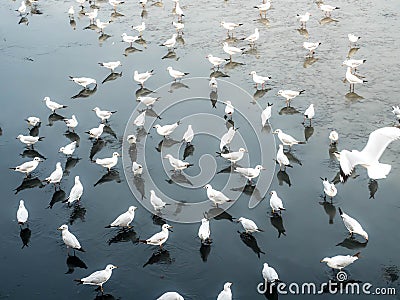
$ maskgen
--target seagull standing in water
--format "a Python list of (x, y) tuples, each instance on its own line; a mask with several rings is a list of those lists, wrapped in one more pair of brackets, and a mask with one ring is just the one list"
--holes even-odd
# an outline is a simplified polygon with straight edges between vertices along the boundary
[(304, 113), (304, 118), (303, 123), (304, 125), (307, 118), (310, 122), (310, 127), (312, 123), (312, 120), (315, 115), (314, 105), (312, 104), (310, 104), (310, 105), (306, 110)]
[(262, 273), (263, 279), (264, 277), (265, 287), (266, 287), (268, 283), (272, 283), (272, 284), (278, 281), (279, 281), (279, 277), (275, 269), (274, 268), (269, 266), (268, 263), (264, 263), (263, 266)]
[(227, 42), (224, 42), (223, 45), (223, 51), (228, 54), (229, 54), (230, 57), (230, 61), (232, 61), (232, 55), (236, 54), (240, 54), (246, 49), (244, 48), (238, 48), (233, 46), (229, 46)]
[(102, 158), (104, 159), (97, 158), (95, 161), (95, 163), (103, 167), (107, 168), (110, 173), (111, 168), (115, 166), (118, 162), (118, 157), (121, 155), (117, 152), (114, 152), (111, 158)]
[(227, 202), (232, 202), (235, 201), (228, 198), (228, 197), (221, 192), (212, 188), (213, 187), (209, 184), (208, 184), (203, 187), (207, 190), (207, 197), (213, 202), (215, 206), (221, 205)]
[(81, 86), (85, 89), (87, 89), (87, 85), (88, 86), (92, 84), (97, 85), (97, 83), (95, 79), (86, 77), (75, 77), (69, 76), (70, 80)]
[(27, 174), (25, 175), (27, 176), (36, 169), (39, 164), (42, 160), (38, 157), (33, 157), (35, 158), (31, 161), (26, 162), (16, 167), (10, 169), (23, 173)]
[(29, 117), (25, 120), (28, 124), (29, 125), (34, 127), (38, 125), (40, 125), (41, 121), (40, 118), (32, 116), (30, 117)]
[(222, 27), (224, 27), (227, 31), (228, 37), (230, 36), (229, 33), (231, 32), (233, 37), (233, 30), (238, 27), (244, 25), (241, 23), (237, 23), (221, 21), (221, 23), (220, 23)]
[(241, 223), (243, 227), (246, 232), (247, 233), (260, 232), (264, 231), (263, 230), (259, 228), (253, 220), (242, 217), (240, 217), (236, 222)]
[(272, 78), (270, 77), (266, 77), (258, 75), (257, 75), (256, 71), (251, 71), (250, 75), (252, 75), (253, 82), (255, 83), (255, 87), (257, 88), (259, 83), (260, 84), (262, 89), (264, 88), (264, 84)]
[(75, 115), (72, 115), (71, 119), (65, 119), (63, 120), (68, 128), (68, 130), (71, 129), (74, 131), (75, 127), (77, 127), (78, 123), (77, 119)]
[(255, 9), (256, 7), (259, 11), (260, 18), (263, 18), (263, 13), (264, 15), (265, 20), (266, 18), (267, 9), (268, 11), (271, 7), (271, 3), (269, 0), (267, 1), (262, 1), (264, 2), (258, 5), (254, 6)]
[(174, 227), (167, 224), (164, 224), (163, 223), (161, 232), (159, 232), (153, 235), (153, 236), (146, 240), (141, 240), (140, 242), (150, 245), (159, 246), (162, 250), (162, 245), (166, 242), (169, 236), (169, 231), (172, 231), (169, 229)]
[(74, 141), (70, 143), (65, 146), (60, 148), (59, 151), (60, 152), (68, 156), (72, 155), (74, 152), (76, 148), (77, 141)]
[(150, 190), (150, 202), (153, 207), (155, 211), (159, 211), (164, 208), (167, 204), (166, 202), (165, 202), (160, 198), (156, 195), (154, 190)]
[(218, 83), (215, 77), (211, 77), (210, 81), (209, 82), (209, 87), (212, 89), (210, 90), (214, 90), (217, 91), (218, 87)]
[(132, 171), (135, 177), (136, 176), (141, 175), (143, 173), (143, 169), (142, 165), (136, 162), (133, 162), (132, 165)]
[(209, 62), (213, 65), (213, 68), (217, 67), (218, 69), (220, 65), (225, 62), (225, 59), (213, 56), (214, 55), (210, 54), (205, 58), (207, 58)]
[(306, 57), (313, 57), (314, 54), (316, 49), (321, 45), (321, 42), (303, 42), (303, 47), (310, 52), (308, 54)]
[(351, 67), (347, 67), (346, 75), (346, 79), (350, 84), (350, 91), (353, 91), (354, 93), (354, 88), (356, 83), (366, 83), (367, 81), (362, 79), (357, 76), (353, 74), (352, 73), (352, 69)]
[(156, 299), (159, 300), (184, 300), (184, 299), (179, 293), (175, 292), (167, 292), (165, 293), (158, 298)]
[(230, 144), (235, 134), (237, 129), (235, 129), (232, 127), (230, 127), (226, 133), (221, 137), (220, 144), (220, 151), (221, 151)]
[(80, 178), (79, 176), (75, 176), (75, 182), (73, 187), (72, 187), (70, 192), (68, 198), (66, 198), (65, 202), (67, 202), (69, 206), (76, 201), (80, 204), (80, 200), (83, 194), (83, 186), (81, 182), (80, 183)]
[(70, 232), (67, 225), (66, 224), (62, 224), (57, 230), (61, 231), (62, 237), (64, 243), (67, 247), (67, 249), (71, 248), (78, 251), (85, 252), (85, 251), (81, 246), (78, 240), (75, 235)]
[(144, 111), (137, 117), (136, 117), (133, 123), (138, 127), (140, 127), (144, 126), (145, 122), (145, 119), (146, 111)]
[(225, 110), (225, 114), (224, 118), (230, 117), (232, 120), (232, 116), (234, 112), (234, 107), (231, 102), (232, 101), (227, 101), (223, 102), (226, 104)]
[(247, 150), (243, 148), (240, 148), (238, 151), (225, 153), (217, 153), (222, 157), (228, 160), (232, 163), (234, 164), (243, 158), (245, 152), (246, 154)]
[(303, 28), (307, 27), (306, 26), (307, 20), (308, 22), (311, 15), (309, 12), (307, 12), (303, 15), (301, 15), (297, 14), (297, 17), (300, 22), (300, 26)]
[(103, 284), (107, 282), (110, 278), (112, 274), (112, 270), (118, 267), (111, 264), (108, 264), (104, 270), (97, 271), (86, 277), (79, 280), (74, 280), (82, 284), (87, 285), (95, 285), (100, 287), (102, 293), (104, 292), (103, 288)]
[(272, 210), (272, 213), (279, 212), (280, 212), (285, 209), (283, 205), (282, 199), (278, 196), (276, 191), (271, 191), (270, 194), (271, 195), (270, 202), (270, 206)]
[(48, 177), (43, 181), (46, 181), (48, 183), (52, 183), (56, 185), (57, 183), (59, 184), (63, 176), (63, 172), (60, 161), (59, 163), (58, 161), (56, 164), (56, 169), (51, 173), (49, 177)]
[(138, 39), (139, 41), (139, 36), (130, 36), (125, 33), (124, 33), (121, 35), (123, 42), (130, 44), (130, 47), (132, 47), (133, 42), (137, 41)]
[(167, 40), (163, 43), (162, 42), (161, 46), (164, 46), (168, 48), (169, 50), (174, 48), (174, 47), (176, 43), (176, 39), (178, 35), (174, 33), (171, 38)]
[(349, 265), (353, 263), (359, 258), (360, 254), (360, 252), (357, 253), (353, 255), (339, 255), (332, 257), (325, 257), (325, 258), (321, 260), (321, 262), (325, 262), (330, 268), (335, 269), (341, 270)]
[(264, 127), (267, 123), (272, 114), (272, 105), (274, 104), (270, 104), (268, 101), (267, 106), (262, 112), (261, 115), (262, 126)]
[(178, 80), (182, 78), (187, 75), (189, 75), (190, 74), (186, 72), (182, 72), (178, 70), (173, 69), (170, 65), (167, 69), (167, 72), (168, 70), (170, 76), (174, 78), (174, 80), (175, 82), (178, 78)]
[(126, 226), (129, 230), (132, 226), (130, 224), (133, 220), (135, 216), (135, 210), (138, 208), (134, 206), (130, 206), (127, 211), (123, 213), (114, 220), (110, 225), (106, 226), (106, 228), (115, 227), (120, 227), (125, 228)]
[(148, 80), (153, 74), (153, 70), (144, 72), (145, 73), (138, 73), (138, 72), (136, 69), (134, 72), (134, 80), (140, 84), (143, 89), (144, 85), (144, 82)]
[(198, 232), (198, 236), (201, 240), (202, 244), (209, 244), (211, 240), (210, 239), (210, 229), (209, 220), (205, 218), (204, 218), (200, 221), (202, 222), (200, 227), (199, 228)]
[(132, 26), (132, 29), (136, 31), (138, 31), (140, 37), (141, 35), (142, 37), (143, 32), (146, 28), (145, 22), (140, 23), (142, 24), (136, 26)]
[(245, 41), (249, 42), (250, 45), (254, 47), (255, 45), (255, 43), (259, 38), (260, 37), (258, 28), (255, 28), (255, 32), (244, 39)]
[(115, 69), (120, 66), (122, 65), (120, 61), (111, 61), (109, 62), (103, 62), (97, 63), (101, 66), (108, 69), (113, 73), (114, 73)]
[(289, 108), (290, 104), (291, 100), (292, 100), (299, 95), (305, 92), (305, 90), (298, 91), (288, 90), (279, 90), (277, 95), (279, 95), (285, 98), (286, 100), (286, 104)]
[(337, 192), (337, 190), (334, 183), (330, 183), (327, 178), (321, 178), (321, 179), (323, 182), (324, 194), (325, 194), (324, 198), (326, 198), (326, 196), (328, 196), (332, 199), (331, 200), (336, 196)]
[(343, 221), (345, 226), (349, 232), (351, 237), (354, 235), (352, 234), (357, 234), (365, 238), (366, 241), (368, 241), (368, 233), (365, 231), (357, 220), (351, 217), (343, 212), (339, 206), (339, 212), (341, 217)]
[(361, 37), (359, 36), (357, 36), (351, 33), (348, 34), (348, 39), (350, 43), (350, 47), (351, 45), (352, 44), (356, 44), (357, 42)]
[(178, 121), (175, 123), (162, 126), (158, 124), (154, 125), (153, 128), (155, 128), (158, 134), (164, 137), (167, 137), (174, 132), (177, 127), (179, 126), (180, 122), (181, 121)]
[(24, 205), (24, 201), (22, 200), (20, 200), (19, 205), (19, 207), (17, 211), (17, 218), (18, 224), (22, 225), (26, 223), (28, 221), (28, 217), (29, 215), (28, 211)]
[(305, 142), (296, 140), (296, 139), (289, 135), (285, 133), (283, 133), (281, 129), (276, 129), (273, 133), (273, 134), (277, 134), (279, 139), (283, 145), (288, 146), (291, 148), (294, 145), (301, 144), (305, 144)]
[(95, 112), (97, 117), (101, 119), (101, 122), (107, 122), (110, 117), (118, 111), (113, 111), (101, 110), (98, 106), (91, 110)]
[(174, 169), (175, 172), (183, 170), (191, 166), (193, 166), (194, 165), (187, 162), (185, 162), (173, 157), (171, 154), (168, 154), (164, 156), (164, 159), (168, 159), (170, 164)]
[(99, 139), (103, 132), (105, 125), (106, 124), (100, 124), (99, 126), (91, 129), (87, 132), (90, 136), (90, 138), (95, 138), (96, 140)]
[(45, 137), (34, 137), (29, 135), (25, 136), (23, 135), (19, 135), (15, 138), (18, 139), (23, 143), (28, 146), (33, 146), (36, 142), (40, 141)]
[(192, 125), (188, 125), (188, 127), (186, 131), (183, 136), (183, 140), (188, 144), (190, 144), (194, 137), (194, 132), (192, 128)]
[(264, 166), (258, 165), (254, 168), (248, 168), (236, 167), (234, 171), (239, 173), (246, 178), (251, 182), (254, 178), (258, 177), (261, 171), (261, 170), (265, 170)]
[(337, 132), (338, 131), (332, 130), (329, 135), (330, 145), (336, 145), (338, 141), (339, 137), (339, 136)]
[(276, 160), (279, 164), (280, 168), (281, 171), (282, 169), (282, 165), (284, 170), (287, 168), (285, 167), (292, 167), (288, 158), (284, 152), (283, 149), (283, 145), (281, 144), (280, 143), (279, 148), (276, 156)]
[(231, 287), (232, 283), (228, 282), (227, 281), (224, 285), (224, 289), (218, 294), (217, 299), (218, 300), (232, 300), (232, 294)]
[(65, 105), (60, 104), (56, 102), (50, 100), (50, 97), (45, 97), (43, 100), (48, 108), (54, 113), (57, 109), (66, 108), (68, 107)]

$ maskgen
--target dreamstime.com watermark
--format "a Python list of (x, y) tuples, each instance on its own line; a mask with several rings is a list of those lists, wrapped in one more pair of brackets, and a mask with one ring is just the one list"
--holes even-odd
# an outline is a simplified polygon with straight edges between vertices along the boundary
[(351, 295), (377, 295), (382, 296), (389, 295), (391, 296), (396, 295), (396, 288), (392, 287), (375, 287), (370, 283), (366, 282), (364, 283), (352, 281), (348, 281), (347, 275), (344, 271), (340, 271), (336, 276), (337, 281), (331, 280), (319, 284), (311, 282), (298, 283), (298, 282), (285, 283), (281, 281), (266, 285), (265, 283), (259, 283), (257, 286), (258, 293), (263, 294), (267, 293), (272, 294), (276, 291), (278, 294), (305, 295), (317, 295), (328, 294)]

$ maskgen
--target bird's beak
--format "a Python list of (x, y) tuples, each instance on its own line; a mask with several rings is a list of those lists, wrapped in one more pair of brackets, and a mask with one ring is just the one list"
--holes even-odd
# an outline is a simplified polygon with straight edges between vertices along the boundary
[(118, 268), (118, 266), (114, 266), (114, 268)]
[(269, 195), (272, 195), (272, 192), (270, 192)]
[(92, 111), (95, 111), (95, 109), (92, 109)]
[(62, 229), (61, 228), (57, 228), (57, 230), (61, 231)]
[(172, 232), (174, 231), (170, 229), (174, 227), (171, 226), (167, 229), (171, 232)]
[(117, 156), (119, 156), (120, 158), (121, 154), (120, 156), (119, 152)]
[(323, 261), (324, 260), (319, 261), (322, 263)]
[(261, 170), (266, 170), (266, 168), (264, 167), (262, 167)]
[(165, 157), (164, 155), (163, 159), (167, 159), (166, 155)]
[(325, 180), (321, 177), (319, 178), (323, 181)]
[(15, 138), (18, 139), (18, 137)]
[(156, 128), (154, 125), (153, 128)]
[(274, 134), (277, 134), (277, 132), (275, 131), (271, 132)]

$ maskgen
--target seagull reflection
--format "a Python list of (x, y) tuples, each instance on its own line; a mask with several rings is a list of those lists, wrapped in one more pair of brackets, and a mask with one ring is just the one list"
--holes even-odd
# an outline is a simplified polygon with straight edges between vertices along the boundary
[(394, 266), (386, 266), (382, 268), (383, 276), (383, 277), (387, 282), (388, 283), (393, 283), (399, 279), (399, 269), (398, 267), (393, 265)]
[(75, 205), (73, 210), (69, 218), (69, 224), (72, 225), (78, 219), (79, 219), (83, 222), (85, 222), (85, 218), (86, 210), (84, 207), (79, 204), (77, 205)]
[(66, 118), (56, 113), (52, 113), (52, 114), (48, 116), (48, 122), (47, 126), (53, 126), (54, 123), (58, 121), (62, 121)]
[(376, 180), (370, 180), (368, 184), (368, 188), (370, 193), (370, 195), (369, 199), (375, 199), (375, 193), (377, 192), (378, 188), (378, 181)]
[(144, 7), (141, 13), (141, 18), (147, 18), (147, 16), (148, 14), (146, 9)]
[(211, 250), (211, 245), (209, 244), (205, 244), (201, 243), (200, 252), (201, 257), (203, 262), (207, 262), (207, 260)]
[(254, 185), (250, 184), (246, 184), (245, 186), (235, 188), (231, 188), (232, 191), (239, 191), (247, 195), (252, 196), (254, 197), (257, 202), (257, 203), (262, 201), (263, 199), (259, 190), (256, 186), (254, 183)]
[(110, 171), (104, 174), (94, 185), (95, 188), (98, 185), (108, 182), (114, 181), (118, 183), (122, 183), (118, 170), (110, 170)]
[(165, 249), (160, 249), (156, 251), (155, 251), (145, 264), (144, 263), (143, 268), (147, 266), (147, 265), (158, 264), (170, 264), (175, 260), (171, 258), (170, 255), (169, 251)]
[(162, 118), (155, 112), (153, 108), (146, 108), (148, 109), (138, 110), (139, 113), (144, 113), (142, 112), (146, 111), (146, 116), (154, 117), (161, 120)]
[(115, 300), (115, 297), (113, 295), (109, 294), (102, 294), (104, 293), (97, 295), (96, 296), (94, 300)]
[[(296, 108), (289, 106), (285, 107), (284, 107), (279, 111), (279, 115), (291, 115), (300, 113)], [(289, 104), (290, 106), (290, 103)]]
[(222, 169), (215, 174), (228, 173), (235, 173), (235, 171), (234, 170), (236, 166), (240, 166), (236, 164), (237, 165), (232, 165), (232, 164), (228, 166), (223, 169)]
[(71, 19), (70, 18), (69, 23), (73, 30), (76, 30), (76, 23), (75, 19)]
[(67, 130), (64, 134), (64, 136), (67, 138), (72, 142), (76, 141), (77, 142), (76, 146), (79, 147), (80, 139), (79, 135), (77, 133), (73, 132), (72, 132), (68, 130), (68, 132)]
[[(334, 184), (343, 183), (343, 184), (345, 183), (340, 180), (341, 175), (339, 170), (333, 179), (332, 181)], [(355, 170), (354, 170), (349, 177), (350, 178), (354, 179), (358, 177), (359, 176), (361, 175), (357, 174)]]
[(335, 23), (339, 22), (339, 21), (330, 17), (325, 17), (320, 20), (319, 21), (320, 24), (323, 25), (328, 24), (333, 22)]
[(134, 42), (143, 46), (145, 49), (147, 46), (147, 42), (143, 37), (139, 37), (139, 39), (138, 39)]
[(68, 157), (64, 167), (64, 172), (62, 173), (66, 176), (68, 176), (70, 174), (70, 170), (74, 168), (76, 165), (81, 159), (82, 158), (78, 158)]
[(307, 68), (311, 66), (319, 60), (320, 59), (313, 56), (311, 57), (306, 57), (304, 61), (303, 66), (305, 68)]
[(1, 127), (0, 128), (0, 137), (3, 133), (3, 131)]
[(213, 71), (210, 75), (210, 79), (212, 77), (218, 78), (223, 77), (221, 78), (226, 77), (230, 77), (230, 76), (226, 74), (219, 70), (217, 70)]
[(37, 187), (41, 188), (45, 186), (42, 182), (38, 177), (33, 178), (25, 177), (20, 185), (15, 190), (14, 188), (15, 194), (17, 194), (21, 191), (27, 189), (29, 189)]
[(278, 183), (281, 187), (285, 182), (290, 188), (291, 184), (290, 178), (289, 176), (286, 172), (285, 170), (279, 170), (277, 174)]
[(269, 19), (265, 18), (262, 18), (262, 17), (257, 20), (257, 21), (263, 25), (265, 26), (269, 26), (270, 24), (270, 23)]
[(113, 129), (111, 127), (109, 123), (108, 123), (104, 126), (103, 130), (105, 134), (106, 133), (110, 135), (116, 139), (117, 139), (117, 136)]
[(169, 148), (176, 144), (178, 144), (181, 142), (179, 141), (174, 140), (171, 138), (165, 138), (160, 141), (155, 149), (159, 152), (161, 152), (162, 148)]
[(181, 172), (174, 172), (170, 175), (170, 179), (166, 180), (169, 184), (175, 183), (180, 184), (187, 184), (193, 186), (192, 182)]
[(290, 150), (285, 150), (284, 152), (285, 154), (288, 158), (291, 163), (294, 163), (299, 165), (302, 166), (302, 164), (301, 160), (296, 157)]
[(130, 46), (124, 49), (124, 53), (123, 55), (127, 57), (129, 54), (137, 52), (142, 52), (143, 50), (133, 47), (134, 46)]
[(179, 81), (177, 81), (173, 82), (170, 86), (170, 88), (168, 92), (172, 93), (176, 90), (184, 88), (187, 89), (189, 89), (189, 86), (188, 86), (183, 83)]
[(353, 237), (347, 237), (341, 242), (336, 245), (336, 246), (340, 246), (348, 249), (353, 250), (364, 248), (367, 246), (368, 242), (368, 241), (361, 242), (357, 240)]
[(167, 52), (162, 58), (163, 59), (174, 59), (176, 61), (180, 60), (179, 59), (179, 58), (174, 50), (171, 50)]
[(166, 220), (160, 216), (155, 214), (152, 214), (152, 221), (154, 225), (162, 226), (162, 225), (166, 224)]
[(187, 144), (184, 150), (183, 156), (183, 160), (184, 160), (189, 156), (193, 156), (193, 154), (195, 150), (195, 148), (193, 144)]
[(67, 258), (66, 262), (68, 269), (66, 273), (64, 274), (71, 274), (74, 272), (75, 268), (78, 268), (87, 269), (87, 267), (85, 263), (78, 257), (77, 257), (74, 252), (74, 255), (70, 255), (69, 252)]
[(35, 136), (33, 137), (39, 136), (39, 129), (40, 125), (37, 125), (35, 126), (30, 129), (29, 130), (29, 135), (31, 136)]
[(31, 158), (38, 157), (45, 160), (46, 158), (44, 156), (34, 149), (24, 149), (24, 151), (20, 154), (22, 157), (26, 157)]
[(133, 181), (134, 185), (141, 195), (141, 199), (144, 200), (142, 199), (146, 198), (145, 196), (145, 180), (140, 176), (134, 176)]
[(29, 22), (28, 18), (26, 16), (22, 16), (19, 21), (18, 24), (26, 24), (24, 25), (28, 26)]
[(84, 98), (86, 98), (94, 94), (97, 90), (97, 84), (92, 88), (94, 89), (84, 88), (75, 95), (71, 97), (71, 99)]
[(90, 30), (97, 31), (99, 28), (94, 24), (90, 24), (82, 29), (86, 30)]
[(66, 197), (66, 194), (64, 190), (60, 189), (61, 190), (57, 190), (53, 193), (52, 198), (48, 206), (48, 208), (52, 209), (55, 203), (61, 202), (65, 201)]
[(114, 243), (128, 242), (132, 242), (134, 244), (138, 244), (139, 240), (139, 239), (136, 232), (135, 232), (133, 228), (132, 228), (128, 230), (125, 229), (119, 230), (117, 234), (108, 241), (108, 245), (110, 245)]
[(135, 91), (135, 93), (136, 99), (142, 96), (146, 96), (152, 93), (153, 93), (153, 91), (148, 89), (144, 87), (140, 87), (139, 89)]
[(209, 98), (210, 97), (211, 104), (213, 108), (216, 108), (217, 100), (218, 100), (218, 96), (217, 91), (211, 91), (210, 94)]
[[(275, 284), (273, 285), (270, 283), (268, 283), (266, 288), (265, 291), (264, 295), (266, 299), (271, 300), (277, 300), (279, 299), (279, 295), (277, 287)], [(264, 284), (263, 287), (264, 289)]]
[(338, 151), (337, 146), (336, 144), (331, 144), (329, 147), (329, 154), (330, 160), (334, 161), (335, 163), (337, 160), (335, 153), (336, 152)]
[(352, 56), (356, 54), (356, 52), (360, 49), (357, 47), (352, 47), (354, 48), (350, 48), (348, 54), (347, 53), (347, 58), (351, 58)]
[(102, 84), (106, 83), (106, 82), (115, 80), (121, 77), (122, 77), (122, 72), (118, 73), (113, 72), (109, 74), (102, 82)]
[(25, 246), (28, 247), (29, 247), (28, 243), (29, 245), (31, 235), (31, 231), (28, 227), (24, 228), (21, 227), (20, 232), (20, 236), (22, 243), (23, 244), (21, 248), (23, 249)]
[(262, 127), (261, 131), (267, 133), (271, 133), (272, 129), (271, 125), (267, 123), (264, 127)]
[(237, 231), (240, 235), (240, 237), (244, 244), (253, 250), (260, 259), (260, 253), (265, 254), (265, 252), (263, 252), (259, 247), (256, 238), (251, 234), (244, 232)]
[(135, 144), (131, 144), (129, 147), (128, 151), (129, 155), (130, 158), (132, 163), (136, 161), (137, 161), (137, 145)]
[(273, 214), (270, 218), (270, 221), (272, 225), (278, 232), (278, 238), (280, 238), (282, 234), (286, 236), (286, 231), (284, 227), (283, 222), (282, 216), (277, 214)]
[(182, 35), (180, 34), (179, 34), (176, 39), (176, 42), (182, 45), (185, 45), (185, 41)]
[(329, 224), (333, 224), (333, 221), (335, 217), (336, 213), (336, 208), (332, 203), (325, 200), (321, 202), (318, 203), (321, 205), (322, 205), (326, 213), (329, 217)]
[(348, 99), (350, 101), (356, 101), (364, 99), (364, 97), (362, 97), (362, 96), (358, 94), (353, 91), (349, 92), (345, 94), (346, 99)]
[(97, 139), (92, 145), (90, 152), (89, 158), (92, 162), (93, 161), (93, 157), (99, 152), (103, 149), (106, 144), (106, 142), (105, 141), (101, 139)]
[(44, 13), (38, 9), (36, 5), (32, 5), (31, 7), (30, 14), (33, 15), (41, 15)]
[(264, 89), (257, 89), (255, 93), (253, 95), (253, 99), (256, 101), (264, 96), (267, 92), (271, 90), (271, 88), (268, 88)]
[(254, 46), (250, 46), (252, 47), (247, 50), (243, 51), (243, 54), (252, 55), (253, 55), (257, 58), (261, 57), (258, 55), (258, 51), (256, 47)]
[[(233, 128), (235, 128), (234, 124), (235, 125), (233, 120), (232, 119), (228, 119), (227, 121), (226, 119), (225, 125), (227, 130), (232, 127)], [(237, 127), (236, 130), (238, 129)]]
[(304, 130), (305, 141), (308, 142), (309, 138), (313, 135), (314, 131), (314, 127), (310, 126), (306, 126), (305, 125)]
[(237, 67), (245, 65), (246, 64), (238, 62), (230, 61), (224, 65), (224, 69), (231, 70), (232, 70)]
[(235, 218), (227, 212), (221, 208), (213, 207), (215, 208), (212, 208), (205, 214), (207, 219), (214, 218), (212, 219), (218, 220), (222, 220), (224, 219), (233, 222)]
[(124, 14), (114, 11), (113, 11), (110, 16), (111, 19), (116, 19), (120, 17), (123, 17), (124, 15)]
[(303, 36), (307, 39), (309, 38), (309, 33), (306, 28), (297, 28), (299, 29), (295, 29), (297, 30), (299, 34)]
[(99, 43), (100, 47), (104, 41), (105, 42), (109, 37), (110, 39), (111, 35), (104, 33), (100, 33), (102, 34), (98, 37)]

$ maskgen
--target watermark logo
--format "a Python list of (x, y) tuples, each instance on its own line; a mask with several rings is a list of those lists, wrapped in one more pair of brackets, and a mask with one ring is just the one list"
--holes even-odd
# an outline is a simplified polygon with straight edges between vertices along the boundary
[(336, 277), (339, 282), (343, 282), (347, 280), (348, 277), (346, 272), (342, 271), (339, 271), (336, 275)]
[[(150, 190), (154, 190), (155, 194), (168, 204), (160, 213), (163, 218), (170, 221), (185, 223), (199, 222), (204, 216), (213, 217), (224, 211), (244, 194), (242, 201), (248, 201), (248, 208), (255, 208), (266, 196), (274, 175), (275, 167), (274, 158), (276, 154), (275, 141), (269, 126), (261, 127), (261, 113), (267, 102), (255, 102), (253, 96), (238, 86), (218, 78), (218, 89), (210, 89), (209, 78), (191, 78), (162, 86), (153, 92), (143, 88), (136, 92), (136, 98), (140, 96), (160, 97), (152, 106), (147, 107), (138, 101), (126, 126), (123, 141), (123, 163), (125, 175), (130, 188), (136, 199), (150, 212), (155, 213), (150, 201)], [(236, 132), (230, 146), (230, 151), (238, 151), (240, 147), (248, 150), (238, 164), (243, 167), (253, 167), (261, 165), (267, 170), (262, 170), (260, 176), (250, 184), (246, 179), (236, 172), (230, 162), (218, 156), (217, 152), (221, 152), (219, 139), (232, 127)], [(207, 192), (203, 187), (207, 184), (211, 184), (213, 188), (222, 192), (233, 201), (216, 208), (207, 197)], [(194, 165), (182, 171), (173, 171), (168, 159), (164, 159), (168, 155)], [(158, 124), (162, 126), (178, 122), (179, 126), (166, 138), (158, 135), (154, 126)], [(188, 125), (192, 125), (194, 133), (193, 141), (188, 144), (182, 140)], [(143, 174), (135, 176), (132, 170), (133, 161), (143, 166)], [(225, 114), (226, 100), (231, 101), (235, 109), (232, 117)], [(134, 126), (134, 121), (143, 111), (146, 117), (144, 126)], [(129, 143), (126, 138), (133, 133), (136, 137), (136, 144)]]

